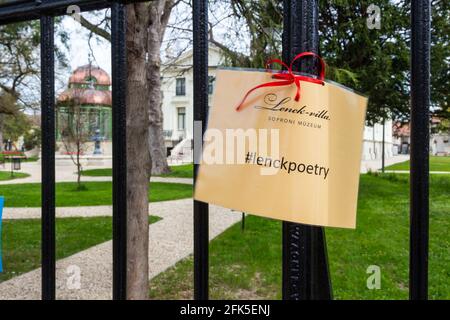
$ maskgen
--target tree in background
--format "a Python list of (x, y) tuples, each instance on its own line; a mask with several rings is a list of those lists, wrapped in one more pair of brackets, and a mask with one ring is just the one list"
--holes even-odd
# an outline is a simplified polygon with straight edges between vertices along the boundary
[[(357, 90), (369, 96), (368, 120), (372, 122), (377, 121), (385, 117), (392, 117), (396, 120), (408, 121), (410, 109), (410, 1), (400, 1), (396, 2), (387, 0), (371, 1), (356, 1), (350, 0), (333, 2), (330, 6), (326, 1), (320, 0), (320, 24), (321, 53), (330, 65), (344, 69), (355, 75), (355, 79), (336, 76), (336, 80)], [(450, 59), (449, 44), (449, 5), (448, 1), (437, 0), (432, 2), (431, 83), (431, 111), (433, 115), (442, 115), (441, 110), (448, 110), (448, 84)], [(366, 24), (368, 6), (372, 3), (380, 7), (381, 11), (381, 29), (369, 29)]]
[(27, 115), (20, 111), (18, 111), (13, 114), (4, 115), (4, 135), (6, 139), (11, 139), (11, 141), (17, 141), (20, 137), (24, 137), (32, 128), (30, 120)]
[[(150, 175), (170, 172), (167, 160), (163, 134), (163, 123), (160, 75), (160, 49), (166, 26), (172, 9), (175, 4), (175, 0), (158, 0), (144, 3), (131, 4), (127, 5), (127, 78), (127, 176), (128, 181), (127, 208), (128, 212), (127, 225), (128, 270), (127, 277), (127, 295), (129, 299), (148, 299), (148, 275), (149, 271), (148, 260), (148, 192)], [(81, 24), (94, 34), (110, 41), (109, 21), (110, 17), (107, 15), (102, 17), (97, 24), (81, 16)]]
[[(35, 76), (39, 73), (38, 58), (35, 54), (35, 49), (39, 44), (39, 22), (33, 21), (33, 22), (10, 24), (11, 25), (0, 26), (0, 151), (3, 147), (3, 131), (6, 116), (17, 115), (21, 108), (32, 105), (32, 101), (22, 94), (26, 89), (31, 77)], [(28, 90), (31, 96), (31, 90)]]
[[(147, 25), (142, 27), (148, 29), (143, 40), (146, 42), (145, 48), (147, 57), (145, 63), (145, 67), (147, 74), (147, 87), (150, 92), (148, 97), (149, 119), (148, 137), (152, 163), (151, 170), (151, 174), (158, 175), (171, 172), (168, 164), (163, 132), (163, 121), (160, 72), (161, 64), (160, 51), (165, 32), (172, 9), (180, 1), (170, 0), (158, 0), (146, 3), (142, 8), (149, 17), (146, 20)], [(90, 19), (81, 15), (80, 24), (91, 32), (91, 36), (95, 35), (111, 42), (110, 27), (110, 15), (101, 12)]]
[[(22, 118), (19, 113), (26, 110), (30, 111), (38, 111), (40, 107), (40, 79), (39, 81), (40, 67), (39, 45), (40, 41), (40, 22), (37, 20), (27, 22), (17, 23), (0, 26), (0, 151), (3, 147), (3, 128), (4, 124), (16, 120), (18, 121), (17, 125), (20, 126)], [(57, 58), (56, 62), (62, 66), (66, 66), (67, 62), (64, 56), (60, 50), (56, 47), (55, 52)], [(58, 27), (56, 32), (63, 45), (67, 45), (66, 36)], [(56, 21), (60, 21), (60, 17)]]
[[(319, 0), (319, 35), (320, 43), (319, 54), (325, 59), (328, 69), (327, 78), (348, 86), (369, 96), (367, 119), (371, 124), (386, 117), (392, 117), (396, 120), (405, 120), (409, 118), (410, 103), (409, 99), (410, 55), (410, 1), (377, 0), (363, 1), (350, 0), (332, 1)], [(231, 0), (229, 5), (233, 14), (230, 18), (236, 20), (235, 27), (228, 31), (228, 35), (218, 40), (215, 36), (216, 25), (210, 24), (210, 41), (223, 49), (230, 66), (262, 68), (269, 57), (281, 57), (282, 11), (282, 3), (269, 0)], [(449, 46), (449, 1), (435, 0), (432, 4), (432, 17), (431, 70), (432, 74), (431, 87), (432, 112), (437, 115), (448, 118)], [(369, 29), (367, 25), (367, 10), (370, 4), (379, 5), (381, 12), (381, 29)], [(235, 48), (236, 42), (242, 46)], [(216, 3), (221, 1), (210, 1)]]
[(160, 0), (149, 3), (149, 20), (147, 42), (147, 49), (148, 57), (146, 65), (147, 69), (147, 77), (149, 92), (149, 119), (150, 123), (149, 130), (149, 140), (152, 163), (152, 174), (157, 175), (165, 174), (171, 172), (167, 160), (167, 155), (163, 132), (162, 92), (161, 87), (161, 47), (172, 9), (176, 4), (174, 0)]
[[(404, 118), (409, 112), (409, 53), (407, 34), (409, 30), (409, 15), (405, 9), (389, 0), (374, 1), (337, 1), (330, 4), (321, 0), (319, 17), (320, 25), (320, 54), (324, 57), (328, 64), (334, 67), (335, 72), (330, 74), (332, 79), (357, 90), (369, 96), (367, 120), (373, 123), (391, 115), (395, 118)], [(381, 13), (381, 29), (369, 29), (367, 22), (368, 14), (367, 9), (372, 3), (380, 7)]]
[(40, 127), (32, 126), (24, 135), (24, 146), (25, 150), (32, 150), (41, 146), (41, 131)]
[(61, 129), (61, 138), (66, 154), (69, 155), (77, 170), (77, 191), (83, 190), (84, 188), (81, 182), (82, 167), (81, 156), (87, 152), (88, 144), (92, 139), (88, 127), (89, 120), (87, 115), (82, 109), (78, 101), (74, 100), (71, 103), (67, 105), (67, 112), (60, 113), (60, 121), (59, 126)]
[[(220, 41), (215, 35), (215, 25), (228, 16), (220, 18), (216, 18), (216, 22), (210, 22), (209, 35), (209, 41), (218, 47), (225, 53), (226, 63), (232, 66), (237, 66), (253, 68), (264, 68), (266, 62), (269, 58), (281, 56), (281, 47), (283, 16), (283, 1), (261, 0), (231, 0), (229, 7), (225, 7), (223, 10), (231, 11), (231, 17), (237, 21), (230, 24), (235, 27), (229, 31), (228, 36), (222, 35)], [(219, 5), (220, 1), (210, 1), (213, 7)], [(233, 42), (239, 43), (242, 47), (236, 47)], [(241, 32), (244, 30), (248, 32)]]
[(151, 167), (151, 159), (148, 136), (149, 120), (149, 111), (148, 104), (149, 94), (146, 68), (147, 40), (149, 17), (146, 3), (127, 5), (127, 33), (126, 37), (127, 53), (127, 140), (127, 183), (128, 187), (127, 202), (127, 299), (148, 299), (148, 241), (149, 237), (148, 218), (148, 190)]
[(16, 102), (16, 100), (13, 95), (8, 92), (4, 91), (0, 94), (0, 151), (4, 150), (3, 149), (4, 139), (4, 131), (5, 123), (8, 119), (6, 118), (13, 116), (18, 113)]
[(442, 0), (431, 0), (432, 12), (431, 35), (431, 98), (433, 110), (435, 115), (443, 120), (442, 124), (449, 132), (450, 110), (449, 100), (450, 96), (449, 86), (450, 72), (450, 2)]

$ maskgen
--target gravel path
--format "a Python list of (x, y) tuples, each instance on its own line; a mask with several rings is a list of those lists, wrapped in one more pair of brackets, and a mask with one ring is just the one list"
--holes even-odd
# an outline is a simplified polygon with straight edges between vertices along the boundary
[[(179, 200), (151, 203), (149, 210), (151, 214), (159, 216), (163, 219), (149, 226), (150, 232), (149, 261), (150, 267), (149, 280), (193, 252), (193, 203), (192, 199)], [(61, 260), (57, 261), (57, 299), (112, 299), (112, 241), (108, 241)], [(41, 270), (37, 269), (4, 282), (0, 284), (0, 299), (40, 299), (41, 279)], [(210, 206), (210, 239), (214, 238), (232, 225), (240, 220), (241, 215), (228, 209), (216, 206)], [(80, 216), (111, 215), (111, 207), (102, 206), (93, 208), (88, 207), (70, 208), (59, 208), (58, 216)], [(80, 288), (77, 288), (73, 270), (81, 270)], [(6, 208), (6, 214), (15, 214), (10, 211)]]
[[(26, 162), (22, 164), (22, 168), (21, 172), (27, 173), (31, 175), (26, 178), (4, 181), (0, 181), (0, 185), (5, 184), (37, 183), (41, 183), (41, 164), (37, 162)], [(72, 182), (76, 181), (76, 167), (72, 165), (66, 165), (62, 166), (56, 166), (56, 182)], [(381, 159), (376, 160), (363, 160), (361, 163), (361, 173), (366, 173), (369, 171), (378, 171), (381, 167)], [(158, 181), (178, 183), (192, 183), (192, 178), (188, 179), (184, 178), (170, 178), (152, 177), (150, 181)], [(397, 155), (390, 158), (386, 158), (385, 164), (386, 166), (405, 161), (409, 159), (409, 155)], [(83, 176), (82, 181), (111, 181), (112, 177), (95, 177)], [(11, 170), (7, 164), (4, 168), (0, 168), (1, 171), (6, 171)], [(106, 168), (102, 167), (91, 166), (87, 169), (93, 169)]]
[[(382, 163), (381, 159), (376, 159), (378, 160), (363, 160), (361, 163), (360, 172), (362, 173), (366, 173), (369, 171), (375, 172), (381, 169), (382, 165)], [(409, 160), (409, 155), (397, 155), (390, 158), (386, 158), (385, 161), (385, 165), (386, 167), (391, 165)]]
[[(30, 162), (28, 163), (22, 163), (22, 169), (20, 172), (29, 174), (29, 177), (11, 180), (0, 181), (0, 185), (12, 184), (35, 183), (41, 183), (41, 165), (36, 162)], [(77, 179), (76, 173), (76, 168), (73, 166), (56, 166), (56, 182), (75, 182)], [(192, 184), (194, 179), (189, 178), (151, 177), (151, 181), (157, 182), (180, 183)], [(99, 177), (83, 176), (81, 181), (112, 181), (112, 177)], [(0, 171), (8, 171), (8, 167), (4, 168), (0, 167)], [(92, 167), (92, 169), (102, 168), (100, 167)]]
[[(82, 207), (56, 207), (56, 217), (84, 217), (107, 216), (112, 216), (112, 206), (84, 206)], [(3, 219), (37, 219), (41, 218), (41, 207), (33, 208), (11, 208), (5, 207), (3, 210)]]

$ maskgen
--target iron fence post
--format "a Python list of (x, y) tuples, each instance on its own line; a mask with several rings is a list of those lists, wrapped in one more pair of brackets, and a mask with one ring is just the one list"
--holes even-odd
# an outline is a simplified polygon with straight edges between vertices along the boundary
[(427, 300), (428, 282), (428, 260), (429, 204), (429, 118), (430, 96), (430, 17), (431, 9), (430, 0), (412, 0), (411, 5), (411, 143), (410, 176), (410, 300)]
[(126, 138), (126, 90), (127, 74), (126, 70), (127, 66), (126, 59), (126, 16), (125, 5), (119, 2), (113, 2), (111, 9), (111, 29), (112, 79), (112, 100), (113, 148), (113, 300), (125, 300), (127, 296), (127, 228), (127, 169), (126, 165), (127, 161)]
[[(289, 222), (283, 222), (283, 278), (282, 295), (284, 300), (306, 300), (319, 299), (323, 300), (332, 298), (331, 283), (328, 266), (325, 236), (324, 228), (320, 227), (303, 225)], [(318, 53), (318, 0), (284, 0), (283, 60), (290, 61), (298, 53), (305, 51), (310, 51)], [(315, 60), (301, 61), (300, 71), (317, 75)]]
[[(194, 122), (201, 122), (203, 134), (206, 128), (206, 124), (208, 109), (208, 0), (193, 0), (193, 57), (194, 79), (193, 89), (194, 93)], [(208, 300), (209, 282), (209, 207), (207, 203), (194, 200), (194, 300)], [(198, 164), (194, 164), (194, 184), (197, 177)], [(202, 143), (195, 143), (194, 146), (198, 146)], [(194, 154), (198, 154), (198, 150), (194, 150)]]
[(112, 55), (113, 147), (113, 299), (126, 299), (127, 253), (126, 255), (127, 230), (126, 135), (126, 44), (125, 40), (126, 28), (126, 16), (125, 3), (138, 2), (143, 0), (132, 1), (122, 0), (45, 0), (41, 1), (10, 1), (0, 4), (0, 25), (40, 18), (41, 36), (40, 44), (41, 50), (41, 112), (42, 144), (42, 185), (41, 189), (42, 215), (41, 253), (42, 257), (42, 300), (55, 300), (55, 152), (56, 136), (55, 131), (54, 48), (54, 20), (53, 16), (66, 14), (68, 5), (79, 5), (82, 10), (93, 10), (111, 7)]
[(41, 37), (40, 41), (41, 53), (41, 108), (42, 148), (41, 152), (42, 162), (41, 199), (42, 197), (41, 239), (42, 243), (41, 247), (42, 261), (42, 300), (55, 300), (55, 184), (55, 104), (54, 75), (54, 19), (50, 16), (45, 15), (40, 18)]

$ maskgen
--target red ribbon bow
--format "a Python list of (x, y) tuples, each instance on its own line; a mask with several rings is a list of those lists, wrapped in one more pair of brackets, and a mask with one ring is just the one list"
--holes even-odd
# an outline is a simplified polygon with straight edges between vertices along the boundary
[[(297, 87), (295, 101), (299, 101), (301, 88), (300, 85), (300, 81), (305, 81), (318, 84), (324, 85), (325, 71), (325, 64), (322, 58), (316, 54), (312, 52), (304, 52), (297, 55), (291, 62), (290, 66), (288, 66), (282, 61), (278, 59), (272, 59), (266, 62), (266, 69), (268, 69), (268, 66), (274, 63), (276, 63), (281, 65), (287, 70), (283, 70), (278, 73), (273, 74), (272, 78), (277, 79), (283, 81), (275, 81), (262, 84), (254, 87), (248, 91), (241, 101), (235, 111), (240, 111), (245, 101), (251, 93), (257, 89), (265, 87), (282, 86), (290, 85), (294, 83)], [(292, 68), (295, 61), (306, 56), (310, 56), (317, 57), (319, 61), (321, 66), (319, 76), (318, 78), (312, 78), (307, 76), (295, 74), (293, 73)]]

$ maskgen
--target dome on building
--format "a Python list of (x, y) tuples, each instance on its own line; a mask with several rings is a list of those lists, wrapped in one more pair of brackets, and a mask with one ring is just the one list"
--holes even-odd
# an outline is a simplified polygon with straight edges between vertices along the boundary
[(110, 140), (112, 136), (112, 95), (110, 89), (111, 82), (110, 77), (107, 72), (100, 68), (90, 64), (79, 67), (70, 76), (67, 89), (58, 96), (56, 105), (57, 139), (61, 140), (69, 136), (76, 126), (77, 117), (81, 120), (83, 126), (78, 129), (89, 136), (93, 136), (99, 132), (103, 140)]
[(95, 85), (110, 86), (111, 84), (111, 80), (109, 74), (104, 70), (99, 67), (88, 64), (89, 65), (80, 66), (74, 71), (69, 79), (69, 88), (71, 84), (89, 84), (89, 80), (94, 80)]
[(112, 106), (112, 97), (110, 89), (111, 82), (110, 77), (106, 71), (98, 67), (89, 64), (77, 68), (72, 74), (69, 79), (68, 88), (60, 94), (57, 100), (57, 105), (67, 105), (74, 102), (80, 105), (91, 105)]
[(86, 89), (76, 88), (69, 88), (60, 94), (57, 100), (59, 105), (67, 105), (72, 102), (79, 105), (93, 105), (112, 106), (112, 98), (111, 91), (107, 90)]

